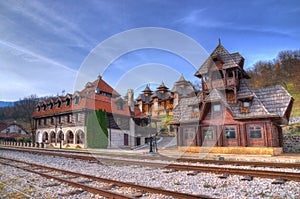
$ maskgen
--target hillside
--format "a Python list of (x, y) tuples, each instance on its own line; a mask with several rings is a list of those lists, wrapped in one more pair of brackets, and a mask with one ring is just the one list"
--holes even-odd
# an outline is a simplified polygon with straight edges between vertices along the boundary
[(248, 81), (252, 88), (259, 88), (276, 85), (281, 85), (288, 90), (294, 99), (294, 103), (292, 111), (292, 116), (300, 116), (300, 56), (300, 49), (295, 51), (285, 51), (279, 52), (277, 58), (271, 61), (260, 61), (255, 64), (251, 69), (247, 71), (251, 78)]
[(295, 101), (294, 102), (292, 112), (292, 116), (300, 116), (300, 90), (299, 85), (296, 85), (292, 82), (291, 82), (287, 84), (287, 89), (289, 92), (293, 97)]

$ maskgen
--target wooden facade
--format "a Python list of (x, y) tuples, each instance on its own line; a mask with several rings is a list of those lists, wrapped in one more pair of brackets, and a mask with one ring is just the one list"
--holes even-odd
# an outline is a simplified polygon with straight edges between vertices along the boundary
[(238, 53), (229, 53), (220, 43), (210, 56), (198, 70), (195, 75), (201, 80), (202, 90), (195, 97), (185, 98), (181, 99), (178, 106), (174, 110), (174, 121), (171, 123), (176, 126), (178, 146), (225, 147), (282, 147), (282, 125), (287, 125), (290, 116), (293, 103), (293, 99), (287, 91), (281, 86), (276, 86), (254, 90), (247, 84), (246, 79), (250, 78), (243, 68), (244, 58)]

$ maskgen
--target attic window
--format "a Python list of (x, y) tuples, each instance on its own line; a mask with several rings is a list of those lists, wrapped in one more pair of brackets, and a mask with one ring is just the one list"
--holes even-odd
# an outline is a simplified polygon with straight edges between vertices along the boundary
[(62, 103), (60, 100), (59, 100), (57, 104), (58, 108), (60, 108)]
[(53, 103), (50, 103), (50, 108), (52, 111), (53, 107)]
[(245, 108), (249, 108), (250, 106), (250, 102), (246, 101), (244, 101), (243, 103), (242, 101), (242, 106)]
[(75, 104), (79, 104), (79, 97), (77, 95), (75, 98)]
[(251, 106), (252, 100), (248, 99), (246, 100), (244, 100), (240, 102), (240, 113), (244, 113), (245, 114), (249, 113), (250, 108)]
[(119, 110), (123, 110), (123, 103), (122, 105), (121, 103), (117, 105), (117, 109)]
[(69, 106), (70, 105), (71, 99), (68, 98), (66, 101), (66, 106)]
[(47, 104), (43, 104), (43, 111), (45, 111), (47, 106), (45, 105)]
[(40, 106), (37, 106), (37, 111), (40, 112)]
[(100, 89), (98, 88), (96, 88), (95, 91), (96, 94), (100, 94)]

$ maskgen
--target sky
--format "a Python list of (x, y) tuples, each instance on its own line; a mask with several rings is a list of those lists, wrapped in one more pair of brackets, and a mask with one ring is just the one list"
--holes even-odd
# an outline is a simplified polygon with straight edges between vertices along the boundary
[[(218, 1), (190, 0), (105, 0), (32, 0), (28, 1), (12, 0), (7, 1), (1, 0), (0, 8), (0, 101), (14, 101), (33, 94), (40, 96), (54, 96), (74, 92), (82, 89), (86, 81), (94, 81), (98, 75), (118, 90), (124, 96), (127, 88), (134, 88), (137, 94), (148, 83), (154, 90), (163, 80), (170, 89), (176, 80), (183, 74), (185, 78), (193, 83), (198, 81), (193, 75), (207, 55), (211, 53), (218, 44), (219, 37), (223, 46), (230, 52), (239, 52), (245, 59), (245, 68), (251, 68), (258, 60), (271, 60), (276, 58), (278, 52), (285, 50), (300, 50), (300, 2), (296, 0), (285, 1), (275, 0), (255, 0), (251, 1), (239, 0)], [(199, 44), (199, 55), (194, 55), (199, 61), (195, 64), (181, 54), (187, 50), (185, 48), (190, 41)], [(119, 52), (116, 56), (111, 56), (118, 46), (127, 47), (132, 44), (141, 45)], [(165, 37), (156, 37), (162, 30)], [(155, 28), (158, 32), (152, 33), (149, 27)], [(128, 39), (120, 38), (130, 32)], [(176, 39), (178, 35), (186, 37), (181, 39)], [(136, 41), (148, 41), (140, 44)], [(182, 51), (176, 51), (182, 45)], [(137, 32), (141, 30), (146, 30), (146, 32)]]

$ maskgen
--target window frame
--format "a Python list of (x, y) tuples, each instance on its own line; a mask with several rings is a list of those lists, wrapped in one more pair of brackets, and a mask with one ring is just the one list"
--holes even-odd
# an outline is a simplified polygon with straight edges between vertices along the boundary
[[(211, 127), (209, 128), (204, 128), (203, 131), (204, 140), (214, 140), (214, 131)], [(207, 136), (207, 132), (210, 132), (210, 136)]]
[[(263, 127), (260, 125), (250, 125), (249, 128), (249, 138), (252, 139), (262, 139), (263, 137)], [(258, 135), (260, 134), (260, 135), (258, 138), (257, 135)]]
[[(224, 129), (224, 136), (226, 140), (238, 139), (237, 138), (237, 130), (236, 126), (225, 126)], [(232, 134), (230, 133), (233, 133), (234, 131), (234, 137), (231, 137)], [(227, 131), (229, 134), (229, 136), (227, 136)]]

